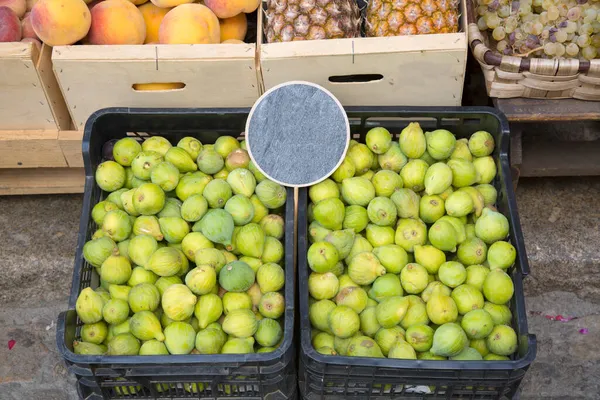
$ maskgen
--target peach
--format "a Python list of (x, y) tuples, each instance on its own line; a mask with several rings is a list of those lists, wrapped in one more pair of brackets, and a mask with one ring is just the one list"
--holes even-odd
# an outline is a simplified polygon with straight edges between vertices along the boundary
[(217, 17), (221, 19), (230, 18), (242, 13), (250, 13), (256, 10), (260, 4), (260, 0), (204, 0), (205, 5), (213, 11)]
[(26, 9), (27, 11), (31, 11), (33, 7), (38, 1), (39, 0), (26, 0)]
[(135, 5), (137, 6), (142, 5), (148, 2), (148, 0), (128, 0), (131, 2)]
[(209, 8), (200, 4), (185, 4), (176, 7), (167, 13), (162, 22), (159, 29), (159, 42), (162, 44), (215, 44), (220, 43), (220, 33), (219, 20)]
[(157, 7), (164, 8), (172, 8), (180, 5), (185, 4), (193, 3), (195, 1), (193, 0), (151, 0)]
[(220, 34), (221, 42), (231, 39), (243, 40), (245, 38), (247, 30), (247, 19), (245, 13), (241, 13), (236, 16), (220, 20)]
[(92, 21), (88, 36), (88, 40), (90, 44), (103, 45), (110, 45), (143, 44), (146, 36), (146, 28), (142, 14), (138, 8), (132, 3), (126, 0), (106, 0), (97, 4), (91, 9)]
[(157, 6), (150, 2), (148, 2), (138, 7), (144, 19), (146, 27), (146, 33), (145, 44), (149, 44), (154, 42), (159, 43), (158, 34), (160, 25), (164, 17), (171, 9), (157, 7)]
[(83, 0), (39, 0), (32, 9), (30, 17), (32, 26), (38, 38), (43, 42), (51, 46), (70, 45), (75, 43), (85, 37), (89, 30), (91, 22), (91, 17), (89, 9)]
[(245, 44), (245, 42), (241, 40), (235, 39), (229, 39), (222, 42), (220, 43), (223, 44)]
[(0, 42), (17, 42), (21, 40), (21, 25), (18, 17), (15, 12), (11, 9), (4, 6), (0, 8)]
[(28, 38), (39, 39), (35, 33), (32, 26), (31, 21), (30, 13), (26, 13), (22, 20), (21, 19), (22, 31), (22, 37), (24, 38)]
[(0, 0), (0, 7), (4, 6), (9, 8), (12, 9), (19, 18), (22, 18), (25, 13), (27, 8), (26, 1), (24, 0)]

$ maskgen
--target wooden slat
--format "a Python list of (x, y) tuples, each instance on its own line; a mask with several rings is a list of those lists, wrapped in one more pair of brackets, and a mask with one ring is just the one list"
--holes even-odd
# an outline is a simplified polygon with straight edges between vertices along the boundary
[(52, 63), (51, 59), (52, 55), (52, 47), (44, 45), (42, 47), (40, 56), (36, 66), (39, 78), (48, 101), (50, 105), (50, 108), (58, 129), (63, 130), (72, 129), (70, 115), (52, 67)]
[(591, 101), (584, 101), (572, 99), (551, 100), (549, 99), (533, 99), (516, 98), (512, 99), (493, 99), (496, 107), (505, 114), (509, 121), (518, 122), (560, 121), (571, 121), (600, 120), (600, 103)]
[(26, 131), (0, 131), (0, 168), (19, 168), (66, 167), (68, 166), (58, 141), (58, 131), (54, 130)]
[[(106, 107), (250, 107), (259, 96), (255, 59), (256, 45), (252, 44), (220, 45), (155, 45), (133, 46), (55, 46), (52, 58), (54, 69), (74, 123), (76, 130), (83, 130), (86, 121), (93, 112)], [(138, 83), (184, 83), (185, 88), (163, 91), (135, 91), (132, 86)]]
[(84, 182), (85, 174), (83, 168), (43, 168), (39, 169), (0, 169), (0, 195), (48, 194), (71, 193), (82, 193), (84, 188)]
[(523, 143), (523, 155), (522, 164), (520, 168), (522, 177), (565, 176), (591, 176), (600, 175), (600, 164), (599, 160), (600, 150), (600, 141), (578, 142), (535, 141), (528, 143)]
[(65, 159), (69, 167), (74, 168), (82, 168), (84, 165), (82, 155), (82, 145), (83, 131), (60, 131), (58, 137), (59, 144)]

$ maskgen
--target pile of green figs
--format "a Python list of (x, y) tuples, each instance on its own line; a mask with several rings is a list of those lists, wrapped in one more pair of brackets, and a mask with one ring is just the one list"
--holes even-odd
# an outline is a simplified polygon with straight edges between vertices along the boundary
[(418, 123), (410, 123), (395, 141), (388, 130), (381, 127), (372, 129), (366, 134), (366, 144), (351, 141), (347, 155), (337, 170), (326, 180), (310, 187), (308, 265), (311, 271), (308, 280), (309, 298), (309, 316), (312, 327), (312, 343), (317, 352), (326, 355), (436, 360), (507, 360), (517, 350), (517, 336), (511, 325), (512, 315), (508, 305), (514, 293), (513, 281), (506, 271), (515, 263), (516, 250), (507, 240), (510, 221), (494, 207), (498, 193), (492, 184), (497, 172), (492, 154), (495, 146), (493, 135), (485, 131), (474, 132), (468, 139), (458, 139), (444, 128), (425, 133)]
[(73, 345), (75, 353), (93, 355), (239, 354), (274, 351), (283, 340), (282, 316), (285, 312), (283, 255), (285, 188), (267, 179), (251, 162), (243, 142), (228, 136), (219, 137), (214, 144), (203, 144), (194, 137), (184, 137), (175, 146), (161, 136), (152, 136), (141, 142), (129, 136), (114, 143), (112, 158), (100, 164), (95, 171), (95, 181), (107, 196), (92, 208), (91, 216), (98, 228), (83, 248), (83, 256), (101, 278), (99, 287), (82, 289), (76, 303), (76, 312), (82, 323), (80, 337)]

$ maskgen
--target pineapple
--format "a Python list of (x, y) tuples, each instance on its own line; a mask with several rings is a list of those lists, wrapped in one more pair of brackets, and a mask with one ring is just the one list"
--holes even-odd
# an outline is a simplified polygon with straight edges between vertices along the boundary
[(285, 42), (290, 41), (360, 37), (360, 11), (355, 0), (267, 0), (265, 31), (267, 42)]
[(458, 0), (369, 0), (366, 12), (366, 35), (370, 37), (391, 36), (440, 33), (452, 33), (458, 31)]

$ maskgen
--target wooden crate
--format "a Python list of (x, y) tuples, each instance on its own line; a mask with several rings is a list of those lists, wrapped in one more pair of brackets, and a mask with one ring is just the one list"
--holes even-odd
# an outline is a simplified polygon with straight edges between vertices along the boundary
[[(98, 109), (110, 107), (250, 107), (259, 96), (258, 81), (255, 55), (256, 44), (221, 44), (216, 45), (150, 45), (128, 46), (94, 46), (88, 45), (55, 47), (52, 56), (54, 70), (63, 93), (76, 130), (82, 130), (89, 116)], [(178, 89), (154, 91), (135, 91), (132, 85), (140, 83), (183, 83), (185, 87)]]
[(59, 87), (51, 67), (51, 57), (52, 49), (45, 45), (40, 48), (32, 43), (0, 43), (0, 130), (45, 130), (70, 129), (70, 118)]
[(462, 32), (449, 34), (421, 35), (378, 38), (361, 38), (290, 42), (286, 43), (266, 43), (263, 33), (264, 11), (259, 13), (258, 57), (263, 90), (267, 90), (286, 81), (301, 80), (317, 83), (330, 91), (346, 106), (365, 105), (373, 106), (386, 105), (408, 105), (457, 106), (461, 104), (467, 58), (466, 7), (461, 1), (462, 10), (460, 20)]
[(0, 131), (0, 195), (42, 194), (55, 193), (82, 193), (83, 189), (85, 176), (83, 166), (81, 147), (83, 133), (75, 131), (62, 131), (56, 129), (52, 130), (28, 130)]

